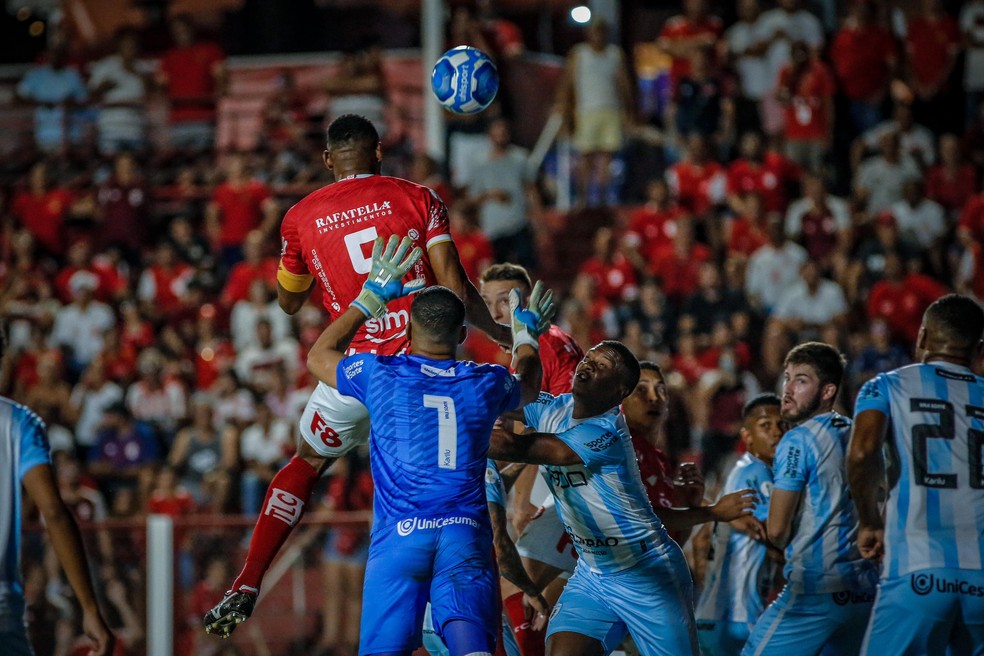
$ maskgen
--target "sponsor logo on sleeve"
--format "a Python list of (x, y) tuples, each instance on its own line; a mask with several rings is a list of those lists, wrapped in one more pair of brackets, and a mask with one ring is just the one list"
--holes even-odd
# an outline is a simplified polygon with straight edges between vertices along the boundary
[(614, 433), (610, 431), (606, 431), (603, 435), (587, 443), (586, 447), (596, 452), (602, 452), (618, 442), (619, 438), (618, 434)]
[(790, 477), (797, 477), (800, 466), (801, 454), (801, 450), (797, 445), (789, 448), (786, 458), (785, 467), (785, 476)]

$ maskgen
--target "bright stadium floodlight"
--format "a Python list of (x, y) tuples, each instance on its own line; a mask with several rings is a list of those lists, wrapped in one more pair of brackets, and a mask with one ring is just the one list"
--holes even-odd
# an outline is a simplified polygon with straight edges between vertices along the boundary
[(576, 23), (581, 24), (585, 24), (590, 21), (592, 13), (589, 7), (584, 5), (579, 5), (571, 9), (570, 14), (571, 19)]

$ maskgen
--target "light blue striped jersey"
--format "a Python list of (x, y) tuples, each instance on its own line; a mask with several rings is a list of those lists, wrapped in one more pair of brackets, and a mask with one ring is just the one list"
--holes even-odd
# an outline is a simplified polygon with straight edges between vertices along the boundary
[[(754, 623), (762, 613), (771, 582), (770, 571), (766, 558), (766, 545), (734, 529), (727, 522), (717, 522), (714, 528), (712, 545), (704, 587), (695, 612), (696, 619), (703, 621), (721, 621)], [(729, 494), (744, 489), (756, 490), (756, 505), (753, 515), (762, 522), (767, 520), (772, 487), (772, 471), (766, 464), (747, 452), (738, 461), (726, 479), (721, 495)]]
[(494, 460), (488, 459), (486, 468), (485, 481), (486, 499), (488, 504), (496, 504), (506, 509), (506, 500), (507, 494), (499, 471)]
[(44, 422), (29, 409), (4, 397), (0, 397), (0, 555), (0, 632), (23, 630), (25, 612), (20, 566), (21, 506), (22, 479), (28, 471), (39, 465), (50, 464), (50, 454)]
[(938, 361), (904, 367), (876, 376), (859, 390), (855, 413), (874, 409), (889, 418), (887, 441), (890, 465), (889, 492), (885, 508), (885, 552), (883, 578), (893, 578), (929, 568), (981, 570), (984, 562), (984, 388), (984, 380), (963, 366)]
[(537, 431), (555, 434), (581, 458), (583, 464), (562, 467), (550, 466), (540, 469), (555, 499), (560, 517), (579, 555), (581, 564), (598, 573), (612, 573), (628, 568), (646, 558), (663, 553), (669, 547), (676, 548), (651, 506), (640, 475), (630, 435), (624, 418), (617, 407), (601, 415), (585, 419), (572, 418), (574, 403), (571, 393), (557, 396), (541, 393), (537, 402), (525, 406), (525, 424)]
[(336, 382), (339, 392), (357, 399), (368, 408), (370, 419), (370, 461), (374, 483), (373, 531), (400, 522), (400, 530), (411, 530), (426, 518), (465, 516), (488, 524), (489, 516), (486, 502), (485, 479), (491, 431), (498, 416), (519, 406), (521, 392), (518, 380), (503, 366), (452, 360), (437, 360), (415, 355), (381, 356), (358, 354), (341, 359), (337, 367)]
[(835, 412), (827, 412), (816, 416), (789, 430), (779, 442), (773, 467), (774, 489), (803, 493), (794, 520), (792, 538), (785, 551), (786, 562), (784, 573), (793, 590), (809, 594), (844, 591), (868, 592), (876, 579), (874, 564), (860, 557), (856, 542), (858, 525), (855, 507), (850, 497), (846, 479), (845, 458), (852, 424), (851, 420)]

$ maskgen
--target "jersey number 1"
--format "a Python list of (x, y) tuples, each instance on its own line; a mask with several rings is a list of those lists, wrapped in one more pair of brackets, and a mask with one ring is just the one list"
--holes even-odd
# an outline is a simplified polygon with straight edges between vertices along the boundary
[[(910, 411), (914, 412), (935, 413), (940, 415), (940, 424), (917, 424), (912, 427), (912, 436), (915, 482), (919, 485), (933, 488), (954, 489), (958, 487), (958, 475), (954, 473), (930, 473), (928, 465), (928, 439), (954, 440), (956, 436), (953, 404), (937, 399), (915, 398), (910, 401)], [(982, 461), (982, 447), (984, 447), (984, 431), (973, 429), (967, 429), (967, 436), (969, 476), (970, 487), (974, 489), (984, 489), (984, 467)], [(965, 411), (968, 418), (984, 419), (984, 408), (967, 405)]]
[(423, 398), (424, 407), (433, 408), (437, 411), (438, 421), (438, 467), (444, 469), (456, 469), (457, 445), (457, 430), (456, 411), (454, 401), (451, 397), (425, 394)]

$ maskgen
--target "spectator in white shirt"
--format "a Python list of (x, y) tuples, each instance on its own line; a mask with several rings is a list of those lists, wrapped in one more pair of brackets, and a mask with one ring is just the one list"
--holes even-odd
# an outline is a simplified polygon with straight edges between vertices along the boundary
[(871, 217), (881, 211), (888, 209), (895, 203), (902, 199), (902, 187), (907, 180), (919, 178), (921, 174), (918, 166), (912, 158), (901, 153), (898, 133), (889, 132), (882, 135), (880, 139), (880, 155), (868, 159), (860, 166), (855, 179), (855, 195)]
[(291, 436), (291, 425), (288, 421), (274, 417), (270, 407), (259, 401), (256, 405), (255, 421), (244, 429), (241, 435), (240, 455), (244, 463), (244, 468), (241, 479), (242, 511), (249, 514), (257, 513), (268, 485), (279, 468), (293, 452), (294, 446)]
[(296, 373), (299, 363), (299, 344), (292, 338), (283, 338), (274, 342), (271, 323), (265, 319), (260, 319), (256, 325), (256, 342), (248, 346), (238, 354), (235, 365), (236, 372), (242, 382), (256, 390), (265, 392), (273, 387), (273, 370), (278, 366), (282, 366), (291, 378)]
[(755, 251), (749, 259), (745, 275), (745, 288), (747, 296), (754, 306), (767, 313), (772, 310), (789, 287), (800, 280), (799, 269), (808, 259), (806, 250), (788, 238), (784, 228), (784, 220), (780, 214), (774, 213), (767, 216), (767, 232), (770, 242)]
[(841, 330), (845, 324), (848, 306), (844, 292), (836, 282), (821, 278), (819, 267), (811, 260), (807, 260), (800, 269), (801, 280), (790, 286), (780, 298), (767, 324), (763, 344), (763, 361), (769, 375), (778, 375), (783, 356), (793, 344), (804, 341), (817, 340), (832, 344), (839, 343)]
[(104, 365), (101, 358), (96, 358), (84, 372), (79, 382), (73, 390), (69, 401), (78, 417), (75, 427), (76, 440), (79, 446), (90, 449), (97, 445), (98, 432), (105, 413), (111, 406), (122, 401), (124, 397), (123, 389), (117, 384), (107, 378)]
[(974, 122), (980, 103), (984, 98), (984, 0), (971, 0), (962, 6), (959, 18), (959, 23), (966, 47), (963, 87), (966, 93), (965, 127), (970, 127)]
[(903, 186), (903, 199), (893, 204), (890, 210), (896, 221), (902, 238), (923, 250), (933, 248), (945, 234), (947, 228), (944, 211), (941, 205), (925, 197), (925, 183), (920, 179), (909, 179)]
[(770, 77), (770, 68), (765, 56), (768, 43), (762, 32), (762, 24), (759, 20), (761, 11), (758, 0), (739, 0), (737, 4), (738, 21), (725, 32), (724, 37), (735, 70), (738, 76), (740, 95), (736, 103), (736, 132), (741, 133), (751, 130), (761, 130), (760, 104), (774, 86), (775, 78)]
[(100, 108), (97, 124), (99, 151), (106, 156), (125, 150), (143, 150), (147, 144), (146, 135), (145, 109), (151, 71), (145, 63), (137, 60), (138, 42), (135, 33), (123, 32), (118, 37), (116, 54), (105, 57), (92, 65), (89, 86), (92, 97), (99, 102)]
[(68, 286), (74, 300), (56, 311), (50, 342), (52, 346), (64, 348), (70, 352), (69, 365), (75, 373), (80, 373), (103, 349), (103, 334), (115, 324), (115, 317), (109, 306), (94, 299), (94, 293), (99, 283), (97, 276), (90, 272), (79, 272), (71, 278)]
[(257, 343), (257, 328), (259, 321), (266, 320), (270, 324), (274, 341), (278, 341), (291, 336), (291, 325), (290, 316), (283, 312), (272, 295), (267, 282), (261, 279), (256, 279), (249, 286), (248, 299), (235, 302), (230, 317), (230, 331), (236, 351), (241, 352), (248, 347)]
[[(772, 91), (782, 69), (792, 61), (791, 50), (793, 43), (799, 41), (805, 43), (814, 54), (819, 53), (824, 44), (824, 33), (820, 20), (801, 6), (800, 0), (779, 0), (777, 7), (762, 13), (757, 22), (756, 33), (766, 44), (765, 58), (768, 68), (768, 78), (772, 84)], [(765, 131), (771, 135), (779, 131), (782, 126), (782, 108), (771, 92), (764, 101), (765, 107), (763, 122)]]
[(900, 102), (895, 105), (892, 117), (860, 135), (852, 145), (850, 155), (853, 170), (858, 170), (864, 158), (878, 152), (883, 135), (894, 133), (898, 135), (901, 151), (905, 155), (910, 156), (920, 167), (924, 168), (935, 163), (936, 159), (935, 137), (929, 129), (915, 122), (911, 104)]

